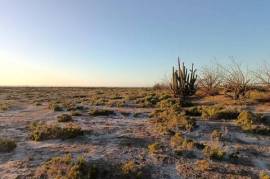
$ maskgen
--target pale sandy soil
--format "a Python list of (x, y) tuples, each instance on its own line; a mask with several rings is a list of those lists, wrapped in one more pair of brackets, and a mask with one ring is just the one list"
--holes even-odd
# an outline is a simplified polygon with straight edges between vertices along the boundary
[[(195, 157), (191, 157), (175, 156), (169, 146), (168, 139), (159, 136), (154, 130), (153, 124), (149, 122), (149, 115), (153, 109), (149, 108), (108, 108), (116, 111), (116, 115), (112, 116), (96, 117), (91, 117), (85, 112), (80, 116), (74, 117), (75, 122), (81, 126), (86, 135), (77, 138), (66, 140), (51, 140), (39, 142), (34, 142), (29, 139), (29, 132), (27, 128), (32, 121), (55, 121), (57, 116), (63, 112), (54, 112), (48, 109), (48, 104), (45, 100), (40, 107), (33, 104), (33, 100), (26, 98), (18, 99), (18, 90), (11, 91), (15, 98), (10, 101), (13, 105), (12, 109), (5, 112), (0, 112), (0, 136), (13, 139), (17, 142), (17, 148), (11, 153), (0, 153), (0, 179), (31, 178), (37, 167), (52, 157), (70, 153), (75, 156), (84, 155), (89, 161), (96, 160), (104, 160), (113, 163), (122, 163), (129, 160), (133, 160), (139, 163), (143, 163), (152, 166), (152, 178), (185, 178), (187, 172), (189, 175), (187, 178), (228, 178), (232, 177), (241, 178), (256, 178), (259, 172), (263, 170), (270, 171), (270, 137), (268, 136), (245, 134), (235, 125), (233, 121), (217, 121), (215, 122), (198, 120), (198, 128), (190, 133), (184, 133), (187, 137), (203, 143), (210, 143), (210, 134), (215, 129), (227, 130), (223, 144), (227, 152), (231, 152), (237, 149), (241, 151), (241, 157), (238, 163), (222, 162), (212, 162), (215, 166), (213, 170), (203, 173), (199, 173), (193, 169), (194, 164), (198, 159), (202, 159), (202, 154), (199, 150), (194, 151)], [(155, 142), (161, 142), (164, 146), (161, 153), (155, 156), (149, 155), (147, 150), (147, 146)], [(7, 94), (2, 92), (0, 96), (2, 100), (7, 98)], [(88, 105), (84, 105), (90, 109), (94, 106)], [(268, 112), (264, 107), (264, 112)], [(9, 95), (9, 99), (13, 95)]]

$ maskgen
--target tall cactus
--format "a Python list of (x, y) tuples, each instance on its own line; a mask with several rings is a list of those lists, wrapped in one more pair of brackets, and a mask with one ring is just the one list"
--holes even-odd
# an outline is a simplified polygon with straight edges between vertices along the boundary
[(197, 78), (198, 77), (196, 73), (197, 71), (198, 70), (194, 69), (194, 64), (192, 64), (192, 68), (188, 71), (188, 70), (183, 62), (182, 65), (181, 65), (179, 57), (178, 58), (178, 70), (174, 70), (176, 69), (173, 67), (172, 76), (172, 81), (170, 85), (170, 87), (175, 97), (178, 97), (180, 101), (180, 103), (183, 103), (186, 99), (186, 97), (190, 96), (195, 94), (197, 88), (196, 84)]

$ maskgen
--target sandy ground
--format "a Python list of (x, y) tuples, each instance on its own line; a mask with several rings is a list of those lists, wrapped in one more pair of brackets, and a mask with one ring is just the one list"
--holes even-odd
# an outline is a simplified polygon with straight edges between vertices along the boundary
[[(28, 136), (29, 134), (27, 127), (32, 121), (55, 121), (57, 116), (64, 112), (54, 112), (48, 109), (48, 105), (45, 101), (40, 107), (30, 103), (25, 100), (15, 100), (14, 106), (11, 110), (4, 112), (0, 112), (0, 136), (13, 139), (17, 142), (17, 147), (13, 152), (0, 155), (0, 179), (30, 178), (38, 166), (53, 157), (70, 153), (73, 155), (83, 155), (89, 160), (103, 160), (120, 163), (130, 160), (134, 160), (139, 163), (144, 163), (152, 166), (152, 174), (153, 178), (172, 178), (170, 179), (184, 178), (181, 173), (184, 173), (184, 169), (194, 165), (195, 161), (201, 158), (201, 154), (195, 151), (196, 158), (175, 157), (169, 148), (165, 148), (162, 154), (155, 156), (148, 155), (147, 146), (150, 144), (158, 141), (169, 147), (168, 140), (162, 138), (154, 132), (154, 126), (149, 121), (149, 114), (154, 109), (134, 108), (110, 108), (116, 110), (116, 115), (112, 116), (96, 117), (91, 117), (85, 112), (82, 116), (74, 117), (75, 123), (79, 124), (85, 132), (84, 136), (73, 139), (65, 140), (51, 140), (39, 142), (31, 141)], [(215, 129), (220, 129), (226, 131), (223, 144), (228, 152), (237, 149), (241, 151), (241, 158), (239, 163), (215, 163), (216, 168), (212, 171), (200, 175), (202, 177), (212, 176), (212, 178), (227, 178), (240, 175), (244, 178), (255, 178), (260, 171), (265, 170), (270, 171), (270, 136), (251, 135), (243, 133), (232, 121), (203, 121), (198, 119), (198, 128), (185, 136), (204, 143), (210, 143), (210, 134)], [(194, 175), (186, 178), (194, 178), (199, 175)]]

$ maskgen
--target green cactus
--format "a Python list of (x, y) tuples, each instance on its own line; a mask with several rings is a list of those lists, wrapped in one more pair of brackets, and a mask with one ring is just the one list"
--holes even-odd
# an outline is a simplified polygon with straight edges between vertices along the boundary
[(198, 77), (196, 73), (197, 71), (198, 70), (194, 69), (194, 64), (192, 64), (192, 66), (189, 72), (184, 63), (181, 65), (179, 57), (178, 58), (178, 70), (175, 70), (174, 66), (173, 68), (172, 77), (172, 81), (170, 85), (170, 87), (175, 97), (179, 98), (180, 102), (181, 103), (185, 102), (186, 98), (189, 96), (190, 96), (194, 95), (197, 89), (196, 82)]

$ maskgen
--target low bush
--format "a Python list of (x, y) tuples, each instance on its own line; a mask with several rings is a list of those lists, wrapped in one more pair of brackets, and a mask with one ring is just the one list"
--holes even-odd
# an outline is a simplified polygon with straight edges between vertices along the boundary
[(183, 134), (177, 133), (172, 137), (171, 136), (170, 144), (173, 149), (178, 150), (185, 151), (189, 151), (193, 149), (195, 145), (195, 144), (192, 140), (188, 139), (186, 139), (181, 135)]
[(149, 145), (148, 146), (148, 150), (149, 154), (157, 154), (159, 152), (160, 148), (160, 144), (156, 143), (154, 143)]
[(36, 123), (32, 123), (30, 127), (30, 138), (35, 141), (40, 141), (52, 139), (66, 139), (73, 138), (78, 136), (83, 135), (83, 131), (81, 130), (80, 126), (76, 125), (72, 123), (69, 123), (63, 126), (57, 125), (59, 124), (54, 124), (38, 123), (34, 122)]
[(202, 110), (202, 118), (205, 120), (210, 120), (227, 119), (236, 119), (238, 117), (239, 113), (237, 110), (224, 109), (223, 107), (219, 106), (212, 106), (208, 107), (203, 107)]
[(218, 146), (206, 146), (203, 151), (205, 157), (216, 160), (221, 160), (225, 157), (225, 153), (226, 154), (224, 150)]
[(45, 179), (55, 178), (78, 179), (86, 179), (95, 178), (96, 176), (96, 171), (97, 173), (95, 166), (91, 166), (87, 164), (86, 160), (82, 157), (76, 160), (72, 159), (71, 155), (65, 155), (67, 156), (53, 158), (44, 164), (36, 170), (35, 177)]
[(237, 121), (236, 121), (239, 126), (244, 130), (248, 131), (254, 129), (254, 126), (253, 126), (258, 120), (258, 116), (257, 116), (251, 112), (247, 111), (244, 111), (240, 113), (237, 119)]
[(270, 174), (264, 171), (262, 171), (259, 176), (260, 179), (270, 179)]
[(6, 103), (0, 103), (0, 112), (4, 112), (9, 110), (11, 108), (10, 104)]
[(214, 130), (211, 134), (211, 140), (214, 141), (220, 141), (221, 140), (223, 135), (221, 131), (219, 130)]
[(59, 123), (60, 122), (71, 122), (73, 120), (71, 115), (67, 114), (63, 114), (57, 117)]
[(0, 138), (0, 153), (12, 152), (17, 146), (15, 141), (7, 139)]
[(116, 113), (112, 110), (106, 109), (94, 109), (93, 111), (92, 109), (89, 113), (89, 115), (94, 116), (106, 116), (113, 115)]
[(199, 107), (195, 106), (197, 107), (192, 107), (185, 110), (185, 115), (190, 116), (201, 116), (202, 114), (202, 109), (203, 108)]
[(215, 120), (219, 118), (219, 114), (223, 109), (222, 107), (218, 106), (211, 106), (209, 107), (203, 107), (202, 110), (202, 118), (205, 120)]
[(210, 170), (211, 166), (210, 168), (210, 162), (207, 160), (198, 160), (195, 165), (196, 165), (196, 170), (203, 172), (206, 171)]
[(63, 106), (57, 103), (50, 103), (49, 105), (49, 109), (54, 111), (55, 112), (64, 111), (64, 110)]

